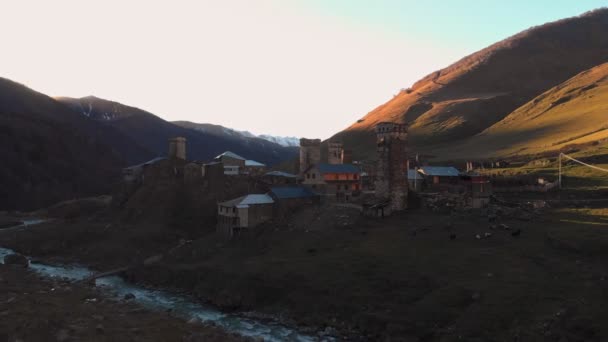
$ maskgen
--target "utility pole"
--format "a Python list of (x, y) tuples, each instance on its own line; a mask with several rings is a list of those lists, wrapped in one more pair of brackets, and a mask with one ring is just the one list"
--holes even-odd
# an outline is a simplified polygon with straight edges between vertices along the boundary
[(559, 189), (562, 189), (562, 153), (560, 153), (558, 158), (559, 160), (559, 168), (558, 183)]

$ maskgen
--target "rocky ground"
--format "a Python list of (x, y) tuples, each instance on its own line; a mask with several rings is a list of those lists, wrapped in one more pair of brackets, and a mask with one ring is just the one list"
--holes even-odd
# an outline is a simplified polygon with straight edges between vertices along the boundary
[(243, 239), (228, 241), (216, 237), (211, 226), (201, 225), (199, 237), (189, 241), (163, 225), (124, 223), (102, 219), (79, 218), (56, 221), (16, 231), (0, 232), (0, 244), (45, 260), (64, 262), (81, 262), (101, 270), (117, 267), (161, 253), (165, 256), (156, 265), (135, 267), (125, 274), (130, 281), (187, 292), (200, 300), (228, 311), (251, 311), (281, 317), (289, 322), (331, 332), (337, 330), (351, 339), (417, 341), (603, 341), (608, 339), (608, 312), (602, 304), (608, 300), (606, 288), (608, 276), (608, 210), (600, 208), (536, 208), (529, 204), (519, 207), (495, 205), (488, 210), (461, 209), (442, 200), (427, 206), (385, 219), (366, 218), (347, 208), (309, 208), (295, 215), (295, 222), (264, 226), (258, 233)]
[(58, 280), (45, 279), (21, 266), (13, 265), (0, 265), (0, 341), (14, 342), (81, 341), (193, 341), (244, 341), (245, 339), (224, 332), (216, 328), (199, 324), (189, 324), (164, 312), (152, 312), (144, 309), (133, 303), (126, 301), (119, 302), (106, 299), (96, 288)]

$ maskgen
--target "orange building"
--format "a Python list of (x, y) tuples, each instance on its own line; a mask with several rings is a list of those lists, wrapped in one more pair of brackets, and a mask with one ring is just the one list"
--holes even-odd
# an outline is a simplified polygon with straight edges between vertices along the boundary
[(311, 166), (304, 171), (302, 183), (321, 195), (341, 201), (349, 201), (352, 197), (357, 195), (361, 189), (361, 180), (360, 176), (361, 172), (357, 166), (350, 164), (317, 164)]

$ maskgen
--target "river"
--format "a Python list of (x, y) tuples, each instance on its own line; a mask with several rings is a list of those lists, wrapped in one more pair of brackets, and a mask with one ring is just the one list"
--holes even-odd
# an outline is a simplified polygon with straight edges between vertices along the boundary
[[(332, 341), (336, 339), (328, 336), (324, 337), (303, 334), (296, 329), (274, 322), (258, 320), (236, 314), (224, 313), (213, 307), (200, 304), (188, 297), (171, 293), (167, 291), (147, 289), (127, 282), (118, 276), (110, 276), (95, 280), (96, 285), (105, 291), (107, 296), (117, 300), (121, 299), (129, 293), (135, 296), (134, 300), (146, 308), (154, 310), (171, 310), (173, 314), (186, 320), (196, 319), (202, 322), (211, 322), (227, 331), (239, 334), (247, 337), (262, 338), (266, 341), (296, 341), (300, 342), (315, 341)], [(30, 262), (30, 269), (48, 278), (66, 278), (73, 281), (81, 280), (93, 274), (93, 271), (85, 267), (77, 265), (66, 265), (56, 266)], [(9, 249), (0, 247), (0, 263), (3, 263), (4, 256), (15, 252)], [(20, 227), (43, 222), (41, 219), (36, 221), (29, 221)]]

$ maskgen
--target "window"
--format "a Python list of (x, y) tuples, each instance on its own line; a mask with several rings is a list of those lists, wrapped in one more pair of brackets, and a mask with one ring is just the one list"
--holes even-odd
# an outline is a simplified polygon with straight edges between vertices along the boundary
[(316, 175), (314, 172), (312, 175), (313, 180), (314, 179), (316, 179)]
[(233, 213), (236, 213), (236, 207), (233, 207)]

